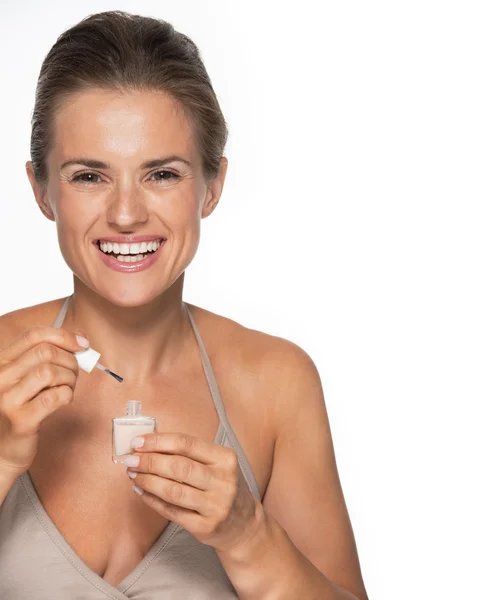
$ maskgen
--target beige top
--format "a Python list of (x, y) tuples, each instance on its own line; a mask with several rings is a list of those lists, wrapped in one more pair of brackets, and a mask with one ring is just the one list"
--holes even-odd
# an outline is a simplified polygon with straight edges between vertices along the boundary
[[(201, 543), (186, 530), (174, 522), (170, 522), (147, 554), (127, 577), (115, 587), (96, 574), (79, 558), (48, 516), (34, 487), (28, 471), (17, 479), (0, 507), (0, 598), (7, 600), (103, 600), (107, 598), (117, 600), (220, 600), (239, 598), (225, 571), (213, 547)], [(203, 367), (219, 419), (219, 425), (214, 442), (235, 449), (242, 473), (253, 495), (260, 500), (259, 488), (249, 463), (228, 420), (212, 366), (192, 315), (186, 305), (187, 312), (199, 346)], [(71, 296), (66, 299), (53, 326), (61, 327)]]

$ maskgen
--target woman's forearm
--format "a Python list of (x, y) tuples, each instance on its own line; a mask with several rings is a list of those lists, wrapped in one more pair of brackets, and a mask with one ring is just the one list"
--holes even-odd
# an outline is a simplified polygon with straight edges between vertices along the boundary
[(216, 551), (221, 562), (238, 595), (241, 600), (358, 600), (356, 596), (332, 582), (303, 555), (292, 542), (284, 529), (272, 516), (268, 514), (259, 501), (257, 510), (259, 525), (253, 538), (246, 544), (227, 552)]

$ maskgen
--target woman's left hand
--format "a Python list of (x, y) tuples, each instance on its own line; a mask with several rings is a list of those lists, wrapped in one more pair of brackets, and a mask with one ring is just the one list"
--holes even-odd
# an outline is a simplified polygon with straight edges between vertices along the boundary
[(144, 438), (144, 445), (135, 449), (133, 456), (140, 458), (137, 466), (128, 466), (128, 471), (143, 501), (166, 519), (176, 522), (201, 542), (224, 552), (250, 540), (262, 525), (262, 507), (250, 491), (239, 467), (236, 453), (232, 449), (183, 433), (161, 433), (157, 432), (139, 436)]

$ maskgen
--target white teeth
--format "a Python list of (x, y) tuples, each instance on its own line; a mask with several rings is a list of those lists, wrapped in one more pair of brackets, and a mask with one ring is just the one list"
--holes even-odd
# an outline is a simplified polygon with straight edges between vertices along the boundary
[(163, 241), (159, 239), (153, 242), (145, 242), (128, 244), (124, 243), (119, 244), (117, 243), (99, 241), (99, 246), (102, 251), (106, 253), (113, 253), (121, 255), (137, 255), (141, 253), (156, 251), (160, 246)]
[(123, 262), (136, 262), (143, 259), (145, 257), (141, 254), (139, 254), (134, 256), (130, 255), (119, 255), (117, 258), (118, 261)]

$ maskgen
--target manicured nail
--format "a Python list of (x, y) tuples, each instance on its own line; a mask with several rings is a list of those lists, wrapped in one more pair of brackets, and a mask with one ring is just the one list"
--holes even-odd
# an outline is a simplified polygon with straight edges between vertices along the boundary
[(79, 335), (76, 335), (77, 343), (81, 346), (85, 348), (88, 348), (90, 344), (89, 340)]
[(134, 437), (131, 442), (132, 449), (133, 448), (138, 448), (143, 446), (144, 444), (144, 438), (142, 437)]
[(138, 456), (134, 456), (130, 455), (132, 456), (127, 456), (124, 460), (124, 464), (127, 466), (133, 467), (137, 467), (139, 464), (139, 458)]
[(143, 494), (143, 490), (139, 487), (134, 484), (133, 486), (133, 490), (138, 494), (141, 495)]
[(129, 477), (133, 479), (136, 478), (137, 474), (137, 472), (133, 471), (127, 470), (127, 473)]

